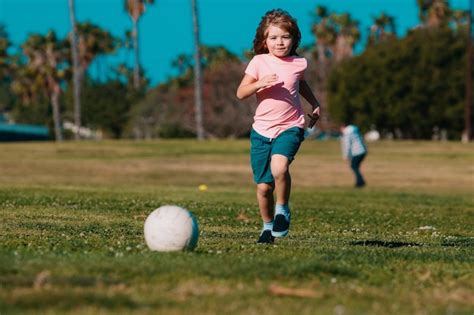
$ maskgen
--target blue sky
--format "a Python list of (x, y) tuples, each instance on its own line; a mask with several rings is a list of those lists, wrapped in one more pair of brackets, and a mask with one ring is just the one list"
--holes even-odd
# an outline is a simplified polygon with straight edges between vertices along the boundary
[[(338, 13), (348, 12), (359, 22), (362, 32), (366, 33), (372, 22), (372, 17), (384, 12), (395, 17), (398, 35), (404, 35), (407, 30), (418, 24), (418, 11), (415, 0), (321, 0), (317, 1), (303, 0), (197, 0), (200, 18), (202, 43), (208, 45), (221, 45), (239, 55), (246, 49), (250, 49), (257, 24), (264, 13), (273, 8), (281, 8), (286, 10), (297, 19), (302, 33), (302, 45), (314, 43), (314, 38), (310, 30), (313, 19), (312, 15), (317, 5), (323, 5)], [(170, 64), (181, 53), (191, 54), (193, 50), (190, 0), (156, 0), (154, 5), (148, 7), (140, 23), (141, 62), (153, 84), (164, 81), (175, 73)], [(26, 39), (29, 33), (44, 33), (51, 29), (55, 30), (59, 36), (65, 36), (70, 29), (68, 10), (68, 0), (0, 0), (0, 23), (5, 24), (14, 44), (18, 45)], [(92, 22), (110, 31), (117, 36), (123, 36), (124, 32), (131, 28), (131, 22), (123, 7), (123, 0), (76, 0), (76, 12), (78, 20)], [(112, 58), (105, 59), (93, 66), (92, 72), (103, 74), (108, 65), (121, 61), (126, 61), (132, 65), (133, 57), (131, 52), (122, 51)], [(459, 9), (467, 9), (471, 0), (450, 0), (451, 7)], [(357, 49), (360, 50), (364, 43), (362, 41)]]

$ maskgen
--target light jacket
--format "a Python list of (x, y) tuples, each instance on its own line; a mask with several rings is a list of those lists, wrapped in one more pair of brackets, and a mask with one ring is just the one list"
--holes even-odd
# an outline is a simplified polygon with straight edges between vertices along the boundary
[(343, 130), (341, 138), (341, 142), (342, 154), (344, 158), (350, 159), (355, 156), (361, 155), (367, 153), (367, 148), (362, 136), (359, 130), (356, 126), (352, 125), (347, 125)]

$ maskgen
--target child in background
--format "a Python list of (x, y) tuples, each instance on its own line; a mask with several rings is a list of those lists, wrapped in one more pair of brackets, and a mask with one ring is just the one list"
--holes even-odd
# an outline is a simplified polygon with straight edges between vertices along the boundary
[(366, 185), (365, 181), (360, 171), (360, 166), (362, 162), (367, 154), (367, 147), (359, 130), (355, 125), (347, 125), (343, 124), (340, 128), (342, 134), (341, 138), (341, 142), (342, 154), (344, 159), (349, 161), (352, 170), (355, 176), (355, 187), (360, 188)]
[[(285, 11), (280, 9), (276, 9), (265, 13), (257, 29), (253, 44), (253, 48), (255, 55), (248, 65), (243, 78), (237, 90), (237, 98), (243, 99), (255, 94), (258, 102), (250, 137), (251, 145), (251, 162), (254, 180), (257, 185), (257, 199), (261, 216), (263, 221), (263, 228), (258, 239), (257, 243), (273, 243), (275, 237), (283, 237), (288, 234), (291, 216), (289, 205), (291, 186), (291, 177), (288, 169), (304, 138), (304, 128), (305, 120), (299, 97), (300, 93), (309, 103), (313, 108), (309, 123), (309, 128), (315, 124), (320, 114), (319, 104), (304, 78), (304, 73), (307, 67), (306, 59), (297, 55), (296, 50), (300, 42), (301, 36), (296, 20)], [(276, 196), (276, 204), (274, 197), (274, 191)]]

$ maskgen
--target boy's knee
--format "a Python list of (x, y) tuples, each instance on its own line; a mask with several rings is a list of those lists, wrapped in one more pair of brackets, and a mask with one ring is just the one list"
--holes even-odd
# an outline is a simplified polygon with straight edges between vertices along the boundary
[(273, 184), (265, 183), (261, 183), (257, 185), (257, 193), (260, 195), (265, 196), (269, 194), (272, 194), (274, 189), (274, 185)]
[(277, 181), (282, 179), (286, 178), (288, 172), (287, 168), (286, 170), (282, 169), (279, 169), (274, 172), (272, 172), (272, 175)]
[(286, 177), (289, 171), (289, 169), (288, 165), (282, 164), (278, 164), (276, 165), (272, 165), (272, 175), (275, 179), (276, 180), (282, 179)]
[(289, 162), (287, 158), (283, 156), (277, 156), (273, 155), (272, 158), (271, 169), (272, 175), (275, 179), (276, 180), (281, 179), (286, 177), (289, 170)]

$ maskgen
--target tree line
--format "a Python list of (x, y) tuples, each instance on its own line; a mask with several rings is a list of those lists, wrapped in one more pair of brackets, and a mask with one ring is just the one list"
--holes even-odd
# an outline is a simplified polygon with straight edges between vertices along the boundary
[[(199, 45), (199, 25), (196, 20), (194, 27), (196, 50), (194, 55), (178, 54), (172, 64), (179, 74), (152, 88), (140, 64), (138, 50), (138, 20), (152, 1), (125, 0), (125, 7), (132, 18), (133, 30), (120, 38), (90, 22), (74, 22), (78, 61), (75, 68), (71, 50), (74, 45), (73, 34), (61, 39), (52, 30), (46, 34), (31, 34), (21, 45), (16, 55), (9, 55), (10, 42), (6, 27), (0, 25), (0, 113), (6, 113), (17, 122), (51, 125), (55, 139), (62, 139), (62, 121), (75, 121), (76, 125), (103, 131), (106, 137), (117, 138), (197, 137), (201, 138), (240, 137), (248, 136), (256, 103), (254, 99), (239, 101), (235, 96), (235, 90), (242, 77), (247, 62), (223, 47)], [(312, 29), (314, 44), (301, 48), (298, 53), (309, 59), (309, 67), (305, 76), (314, 89), (323, 107), (319, 128), (327, 131), (335, 129), (340, 122), (352, 122), (358, 124), (364, 132), (375, 128), (388, 137), (424, 139), (432, 138), (434, 132), (444, 130), (449, 138), (458, 138), (463, 129), (464, 81), (466, 74), (467, 12), (452, 9), (446, 0), (417, 0), (420, 23), (403, 37), (396, 36), (396, 20), (386, 12), (374, 17), (362, 54), (354, 55), (354, 48), (361, 39), (360, 23), (349, 14), (332, 12), (329, 8), (321, 6), (314, 8)], [(132, 69), (124, 63), (110, 68), (106, 80), (93, 79), (88, 70), (94, 61), (120, 49), (134, 49), (135, 65)], [(248, 51), (243, 53), (247, 60), (253, 54)], [(76, 105), (77, 93), (80, 98), (80, 109)], [(65, 134), (69, 139), (74, 134)]]

